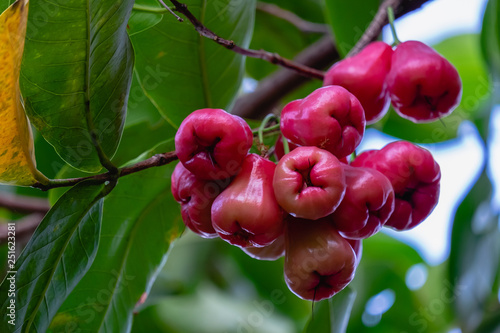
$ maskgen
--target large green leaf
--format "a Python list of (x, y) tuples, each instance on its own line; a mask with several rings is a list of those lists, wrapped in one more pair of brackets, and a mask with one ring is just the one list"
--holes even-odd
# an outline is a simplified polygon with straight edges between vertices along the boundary
[(164, 263), (169, 249), (173, 241), (181, 234), (183, 227), (178, 205), (174, 200), (170, 191), (170, 176), (173, 169), (173, 164), (166, 167), (153, 168), (122, 178), (113, 192), (105, 199), (100, 243), (96, 259), (88, 272), (65, 302), (50, 326), (56, 332), (65, 331), (76, 328), (86, 332), (128, 332), (132, 324), (132, 315), (137, 302), (148, 293), (159, 270)]
[(41, 0), (31, 2), (24, 55), (21, 73), (21, 86), (28, 115), (34, 125), (64, 160), (76, 168), (89, 172), (98, 171), (101, 167), (98, 150), (102, 150), (103, 154), (110, 158), (114, 155), (122, 132), (133, 64), (133, 50), (126, 31), (126, 26), (134, 1), (102, 0), (97, 1), (71, 0), (55, 3), (51, 1)]
[(463, 86), (463, 93), (460, 105), (448, 116), (432, 123), (416, 124), (399, 116), (391, 109), (389, 115), (373, 126), (390, 135), (403, 139), (415, 142), (428, 144), (445, 141), (456, 137), (458, 128), (463, 120), (472, 120), (480, 116), (481, 111), (485, 104), (489, 103), (492, 96), (491, 90), (491, 86), (481, 55), (479, 44), (479, 35), (473, 34), (466, 34), (452, 37), (441, 42), (433, 47), (456, 67), (460, 75)]
[(486, 9), (484, 13), (482, 30), (481, 35), (481, 45), (484, 57), (487, 63), (491, 73), (495, 80), (500, 80), (500, 0), (489, 0)]
[[(89, 182), (83, 182), (68, 191), (52, 208), (42, 221), (16, 263), (10, 270), (18, 272), (10, 274), (6, 277), (15, 276), (16, 293), (15, 332), (45, 332), (55, 314), (63, 302), (87, 271), (94, 260), (97, 250), (101, 223), (102, 203), (102, 196), (110, 189), (102, 185), (93, 185)], [(10, 285), (9, 280), (5, 279), (0, 287), (1, 303), (3, 309), (7, 309), (9, 303), (8, 292)], [(5, 332), (11, 331), (5, 317), (0, 324), (0, 331)]]
[(449, 266), (449, 278), (454, 287), (454, 303), (457, 311), (457, 315), (466, 331), (474, 329), (478, 319), (484, 315), (488, 299), (497, 293), (499, 289), (494, 289), (495, 280), (499, 272), (500, 260), (500, 232), (498, 228), (499, 215), (491, 208), (492, 186), (484, 169), (483, 172), (470, 192), (457, 209), (454, 219), (452, 233)]
[(356, 1), (334, 0), (325, 0), (326, 12), (327, 16), (335, 37), (336, 44), (340, 54), (344, 56), (352, 49), (366, 29), (377, 11), (379, 5), (379, 1), (373, 0), (360, 0)]
[(163, 16), (163, 12), (166, 11), (160, 4), (157, 0), (135, 0), (134, 9), (130, 17), (128, 24), (128, 30), (129, 36), (146, 30), (152, 27), (157, 24), (162, 20)]
[(315, 309), (303, 333), (329, 332), (332, 333), (345, 333), (346, 331), (349, 320), (352, 307), (357, 293), (349, 287), (348, 287), (329, 300), (324, 300), (314, 305)]
[[(199, 35), (188, 21), (181, 23), (169, 14), (158, 24), (145, 32), (136, 34), (131, 37), (136, 55), (136, 69), (145, 92), (162, 114), (176, 128), (187, 115), (197, 109), (209, 107), (229, 109), (241, 83), (244, 70), (244, 58), (206, 38)], [(231, 40), (243, 47), (248, 47), (252, 35), (255, 7), (255, 0), (242, 1), (238, 0), (220, 0), (211, 2), (203, 0), (184, 1), (195, 16), (210, 29), (222, 37)]]

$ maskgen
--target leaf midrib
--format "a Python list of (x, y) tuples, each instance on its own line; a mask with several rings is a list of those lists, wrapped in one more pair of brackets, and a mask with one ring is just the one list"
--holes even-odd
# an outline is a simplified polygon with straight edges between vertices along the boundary
[(98, 327), (100, 332), (106, 320), (108, 312), (116, 294), (116, 290), (121, 281), (123, 274), (133, 241), (137, 235), (137, 231), (142, 222), (147, 214), (159, 201), (163, 201), (168, 192), (168, 188), (163, 188), (165, 189), (160, 190), (160, 194), (156, 196), (156, 198), (148, 204), (144, 208), (137, 217), (135, 222), (131, 230), (127, 241), (127, 245), (124, 252), (120, 265), (119, 271), (119, 275), (120, 279), (117, 278), (112, 291), (111, 289), (111, 296), (103, 314), (102, 319)]

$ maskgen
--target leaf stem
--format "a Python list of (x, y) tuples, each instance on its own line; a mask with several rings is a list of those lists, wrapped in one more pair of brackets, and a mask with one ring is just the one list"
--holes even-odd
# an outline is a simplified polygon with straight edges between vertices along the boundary
[(288, 141), (284, 135), (282, 135), (282, 140), (284, 153), (285, 155), (289, 153), (290, 152), (290, 148), (288, 142)]
[(133, 5), (133, 9), (134, 11), (145, 12), (155, 14), (164, 14), (169, 12), (167, 9), (163, 8), (150, 6), (137, 4), (135, 4)]
[(218, 44), (236, 53), (253, 58), (258, 58), (283, 67), (293, 70), (299, 74), (316, 79), (323, 80), (324, 76), (324, 72), (313, 68), (296, 63), (288, 59), (281, 57), (278, 53), (273, 53), (263, 50), (255, 50), (242, 48), (234, 43), (234, 41), (222, 38), (206, 27), (189, 11), (186, 4), (181, 3), (176, 0), (170, 0), (175, 7), (175, 10), (184, 15), (191, 23), (197, 32), (202, 36), (212, 40)]

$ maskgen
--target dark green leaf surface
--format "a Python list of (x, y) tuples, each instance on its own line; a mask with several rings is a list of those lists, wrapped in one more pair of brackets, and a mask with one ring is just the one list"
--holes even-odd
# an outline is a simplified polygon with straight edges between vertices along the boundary
[(148, 12), (140, 9), (144, 7), (147, 7), (159, 10), (163, 8), (157, 0), (135, 0), (135, 5), (138, 7), (133, 10), (128, 23), (128, 30), (129, 36), (146, 30), (152, 27), (160, 22), (163, 18), (163, 14)]
[(344, 0), (325, 0), (326, 14), (334, 34), (337, 47), (341, 56), (345, 56), (353, 47), (362, 35), (375, 15), (379, 5), (379, 1), (371, 0), (346, 1)]
[(486, 9), (484, 13), (482, 30), (481, 35), (481, 44), (483, 55), (487, 63), (491, 73), (495, 80), (500, 80), (500, 0), (489, 0)]
[(319, 302), (314, 305), (314, 312), (309, 321), (304, 332), (305, 333), (327, 332), (334, 333), (345, 333), (346, 331), (349, 320), (352, 307), (357, 293), (349, 287), (348, 287), (336, 295), (332, 298)]
[[(132, 322), (132, 314), (138, 301), (147, 294), (159, 270), (163, 265), (172, 242), (182, 233), (183, 227), (178, 205), (174, 200), (170, 191), (170, 177), (174, 164), (166, 167), (153, 168), (122, 178), (115, 189), (105, 200), (104, 205), (102, 229), (99, 248), (95, 261), (87, 273), (63, 305), (52, 323), (51, 328), (57, 333), (69, 327), (77, 328), (83, 332), (129, 332)], [(174, 145), (171, 141), (170, 148)]]
[[(199, 35), (188, 21), (181, 23), (169, 14), (160, 23), (144, 32), (132, 36), (136, 57), (136, 69), (145, 92), (161, 113), (176, 128), (187, 115), (197, 109), (210, 107), (228, 110), (239, 88), (244, 72), (244, 61), (243, 57)], [(206, 26), (222, 37), (233, 41), (244, 48), (249, 45), (253, 29), (255, 6), (255, 0), (241, 1), (220, 0), (211, 2), (204, 0), (190, 0), (185, 2), (192, 13)]]
[(489, 103), (492, 95), (491, 86), (481, 55), (479, 44), (479, 35), (469, 34), (451, 37), (438, 44), (433, 46), (436, 50), (453, 64), (457, 69), (460, 75), (463, 86), (463, 93), (460, 105), (448, 116), (432, 123), (420, 124), (416, 124), (400, 117), (391, 108), (389, 115), (373, 126), (381, 130), (385, 133), (402, 139), (424, 144), (436, 143), (452, 139), (456, 137), (458, 128), (463, 120), (472, 120), (479, 116), (484, 105)]
[(500, 265), (500, 233), (498, 229), (499, 215), (492, 210), (491, 204), (492, 186), (485, 171), (484, 171), (470, 192), (457, 209), (454, 219), (452, 234), (449, 264), (449, 278), (453, 285), (456, 297), (454, 301), (457, 312), (457, 317), (468, 330), (473, 329), (478, 324), (473, 318), (481, 318), (485, 310), (487, 301), (491, 295), (495, 295), (498, 291), (493, 289)]
[(101, 167), (96, 149), (91, 138), (91, 132), (95, 133), (97, 142), (101, 147), (103, 152), (110, 158), (114, 155), (122, 133), (133, 64), (133, 50), (126, 31), (127, 22), (134, 0), (100, 0), (71, 0), (55, 3), (50, 0), (31, 1), (24, 56), (21, 73), (21, 86), (28, 115), (34, 125), (64, 160), (76, 168), (89, 172), (98, 171)]
[[(103, 185), (91, 185), (88, 181), (77, 185), (66, 193), (52, 208), (40, 224), (33, 236), (16, 263), (16, 327), (15, 332), (45, 332), (55, 314), (63, 302), (87, 271), (93, 261), (97, 251), (101, 221), (102, 205), (102, 193), (105, 189)], [(9, 282), (5, 279), (0, 288), (1, 307), (5, 310), (10, 299), (6, 299)], [(8, 328), (6, 320), (1, 320), (0, 332), (10, 332), (12, 327)]]

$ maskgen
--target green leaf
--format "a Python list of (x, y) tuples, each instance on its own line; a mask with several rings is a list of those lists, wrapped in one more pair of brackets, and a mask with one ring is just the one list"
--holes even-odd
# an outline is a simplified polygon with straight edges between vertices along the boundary
[(164, 10), (157, 0), (135, 0), (134, 7), (128, 23), (128, 31), (129, 35), (133, 35), (140, 32), (144, 31), (154, 26), (159, 23), (162, 19)]
[(31, 2), (25, 48), (21, 72), (21, 87), (28, 115), (33, 124), (64, 160), (76, 168), (89, 172), (101, 170), (101, 165), (98, 150), (109, 159), (114, 155), (119, 143), (124, 123), (134, 57), (132, 47), (126, 32), (126, 26), (134, 1), (103, 0), (97, 1), (68, 0), (63, 3), (42, 0)]
[(488, 105), (492, 96), (491, 86), (486, 69), (481, 58), (479, 46), (479, 35), (473, 34), (466, 34), (452, 37), (438, 44), (433, 47), (456, 67), (460, 75), (463, 86), (463, 91), (461, 103), (450, 115), (432, 123), (416, 124), (397, 115), (391, 108), (389, 115), (373, 126), (387, 134), (409, 141), (425, 144), (436, 143), (456, 138), (458, 128), (464, 120), (472, 120), (480, 116), (484, 105)]
[(20, 0), (4, 11), (0, 16), (0, 84), (2, 88), (0, 92), (0, 120), (2, 127), (0, 134), (0, 184), (24, 186), (31, 186), (38, 182), (47, 183), (47, 178), (36, 169), (34, 154), (33, 139), (30, 125), (26, 117), (20, 94), (19, 83), (20, 69), (24, 46), (28, 15), (28, 0)]
[[(297, 54), (310, 44), (309, 38), (290, 23), (273, 15), (259, 11), (257, 11), (255, 22), (255, 27), (250, 48), (258, 50), (262, 49), (280, 54), (284, 58), (292, 59)], [(255, 79), (260, 80), (274, 71), (280, 69), (276, 65), (266, 62), (261, 59), (251, 58), (246, 59), (246, 69), (249, 75)]]
[(454, 302), (458, 317), (467, 331), (473, 330), (478, 323), (473, 318), (481, 318), (487, 306), (488, 299), (497, 293), (497, 289), (493, 290), (495, 280), (499, 272), (500, 260), (500, 232), (498, 228), (499, 215), (491, 206), (491, 201), (493, 188), (485, 169), (467, 196), (460, 205), (455, 214), (452, 232), (449, 266), (449, 278), (453, 285), (456, 298)]
[[(220, 108), (228, 110), (240, 86), (244, 70), (244, 58), (233, 52), (198, 34), (186, 19), (182, 24), (169, 14), (158, 24), (145, 32), (136, 34), (131, 37), (136, 55), (136, 69), (142, 86), (147, 95), (153, 102), (160, 112), (174, 127), (178, 127), (184, 118), (196, 109), (205, 108)], [(190, 10), (201, 22), (220, 36), (233, 41), (239, 46), (248, 47), (253, 29), (255, 6), (255, 0), (242, 1), (238, 0), (221, 0), (210, 2), (203, 0), (190, 0), (185, 2)]]
[(334, 35), (337, 47), (341, 56), (345, 56), (354, 46), (360, 38), (374, 17), (379, 5), (379, 1), (369, 0), (361, 0), (353, 2), (342, 0), (325, 0), (326, 14)]
[[(65, 302), (50, 326), (55, 331), (77, 329), (90, 332), (130, 332), (133, 311), (137, 303), (148, 293), (155, 278), (165, 261), (169, 250), (174, 240), (182, 233), (184, 225), (179, 214), (179, 206), (174, 200), (170, 191), (170, 177), (175, 165), (170, 165), (166, 167), (152, 168), (120, 179), (114, 191), (106, 197), (104, 204), (102, 230), (99, 248), (94, 262), (88, 272)], [(173, 148), (173, 141), (169, 145)]]
[(346, 331), (349, 320), (352, 307), (357, 293), (349, 287), (348, 287), (333, 297), (314, 304), (314, 311), (303, 333), (329, 332), (332, 333), (345, 333)]
[[(7, 298), (10, 285), (8, 277), (15, 276), (16, 294), (16, 306), (15, 331), (32, 332), (45, 332), (55, 314), (63, 302), (87, 271), (94, 260), (97, 250), (100, 231), (103, 197), (109, 189), (102, 185), (94, 185), (87, 181), (79, 184), (72, 188), (55, 204), (42, 221), (16, 263), (15, 267), (10, 270), (18, 272), (9, 274), (0, 287), (0, 303), (5, 310), (12, 298)], [(2, 320), (0, 331), (5, 332), (9, 331), (6, 320)]]
[(484, 58), (488, 65), (490, 72), (496, 81), (500, 80), (500, 0), (489, 0), (484, 13), (481, 35), (481, 46)]

